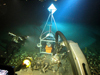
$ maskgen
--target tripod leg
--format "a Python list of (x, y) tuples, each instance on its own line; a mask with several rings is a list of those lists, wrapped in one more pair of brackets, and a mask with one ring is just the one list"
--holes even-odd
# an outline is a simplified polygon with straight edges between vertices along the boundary
[(56, 23), (54, 18), (52, 14), (52, 17), (54, 21), (56, 28), (57, 32), (58, 31)]
[(45, 25), (40, 37), (41, 37), (47, 24), (51, 14), (49, 14), (48, 18)]

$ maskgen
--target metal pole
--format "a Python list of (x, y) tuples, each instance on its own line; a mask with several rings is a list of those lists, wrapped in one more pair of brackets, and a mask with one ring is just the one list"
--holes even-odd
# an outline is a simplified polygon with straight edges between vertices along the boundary
[(44, 30), (48, 22), (50, 15), (49, 13), (49, 15), (44, 28), (40, 36), (41, 38), (43, 31), (44, 33)]
[(51, 33), (52, 21), (52, 13), (50, 13), (51, 19), (51, 24), (48, 26), (50, 26), (49, 29), (49, 33)]
[(54, 21), (56, 28), (57, 32), (58, 31), (56, 23), (54, 18), (52, 14), (52, 17)]

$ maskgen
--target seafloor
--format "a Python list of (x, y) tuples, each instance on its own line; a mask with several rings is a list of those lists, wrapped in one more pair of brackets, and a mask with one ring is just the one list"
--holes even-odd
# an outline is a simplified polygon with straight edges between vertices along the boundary
[[(0, 64), (4, 64), (8, 65), (15, 66), (16, 71), (18, 67), (22, 62), (25, 58), (29, 56), (35, 58), (39, 53), (39, 48), (37, 47), (37, 43), (39, 43), (39, 37), (41, 33), (42, 28), (41, 26), (29, 25), (24, 25), (20, 26), (13, 26), (7, 27), (9, 26), (4, 27), (3, 26), (1, 30), (0, 28), (0, 36), (1, 34), (0, 39)], [(90, 69), (92, 75), (99, 75), (100, 73), (100, 44), (99, 45), (100, 39), (100, 35), (98, 33), (98, 29), (94, 30), (92, 28), (86, 27), (83, 25), (76, 25), (64, 23), (59, 23), (58, 26), (58, 30), (62, 32), (65, 36), (67, 40), (68, 37), (68, 40), (72, 40), (78, 43), (86, 58), (88, 62)], [(25, 41), (24, 45), (21, 44), (17, 45), (12, 44), (11, 41), (12, 37), (8, 35), (8, 32), (11, 32), (19, 36), (27, 36), (27, 34), (30, 38), (29, 39)], [(66, 27), (66, 29), (61, 29), (61, 25), (62, 27)]]

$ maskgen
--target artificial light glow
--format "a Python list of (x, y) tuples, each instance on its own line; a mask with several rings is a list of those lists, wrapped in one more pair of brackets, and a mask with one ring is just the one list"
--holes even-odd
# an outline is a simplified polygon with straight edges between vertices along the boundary
[(52, 4), (51, 4), (48, 9), (48, 11), (52, 13), (52, 14), (57, 10), (55, 6)]
[(24, 63), (24, 64), (29, 65), (30, 60), (29, 62), (29, 60), (25, 60)]
[(56, 1), (58, 0), (53, 0)]

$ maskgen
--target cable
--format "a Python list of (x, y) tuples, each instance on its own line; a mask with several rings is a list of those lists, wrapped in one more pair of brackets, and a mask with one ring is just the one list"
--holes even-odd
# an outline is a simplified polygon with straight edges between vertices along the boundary
[(79, 75), (77, 70), (76, 65), (74, 61), (70, 47), (70, 46), (67, 40), (63, 34), (59, 31), (57, 31), (55, 35), (56, 43), (57, 46), (58, 44), (58, 35), (61, 37), (64, 43), (66, 48), (67, 48), (67, 50), (71, 52), (68, 52), (68, 55), (72, 68), (73, 72), (74, 75)]

